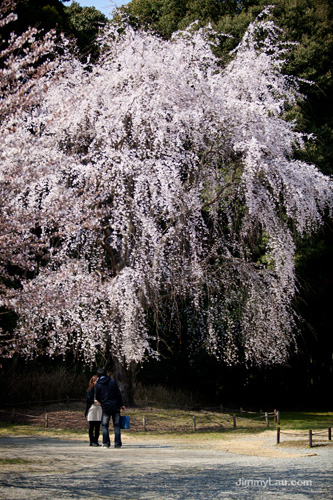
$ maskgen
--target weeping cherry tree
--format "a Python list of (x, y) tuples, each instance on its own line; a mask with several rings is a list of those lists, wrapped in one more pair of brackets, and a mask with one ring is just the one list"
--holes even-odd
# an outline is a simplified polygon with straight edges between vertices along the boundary
[(250, 26), (226, 67), (216, 58), (212, 49), (215, 35), (211, 28), (197, 29), (195, 25), (165, 41), (149, 33), (111, 26), (100, 36), (101, 58), (93, 67), (73, 57), (58, 57), (56, 79), (43, 74), (37, 82), (44, 95), (41, 100), (0, 126), (6, 144), (1, 155), (2, 226), (8, 229), (1, 237), (5, 243), (11, 239), (6, 258), (17, 270), (15, 279), (19, 286), (8, 288), (1, 298), (2, 305), (19, 316), (15, 332), (3, 333), (3, 354), (9, 356), (17, 351), (28, 359), (40, 353), (53, 357), (71, 352), (92, 366), (101, 356), (123, 366), (139, 363), (150, 356), (158, 357), (158, 347), (165, 334), (177, 336), (186, 327), (189, 357), (195, 349), (203, 347), (226, 363), (267, 364), (284, 363), (295, 344), (298, 320), (292, 305), (297, 288), (294, 263), (296, 235), (305, 235), (317, 229), (332, 210), (332, 189), (329, 180), (312, 165), (293, 159), (293, 151), (307, 140), (284, 115), (300, 98), (296, 81), (282, 72), (284, 54), (291, 47), (281, 41), (282, 33), (269, 19), (269, 7)]

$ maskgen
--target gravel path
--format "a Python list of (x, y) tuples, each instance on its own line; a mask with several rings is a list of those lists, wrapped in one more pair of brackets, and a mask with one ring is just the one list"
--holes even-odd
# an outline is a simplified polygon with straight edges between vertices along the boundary
[(24, 464), (4, 463), (0, 466), (0, 500), (7, 500), (178, 500), (203, 500), (236, 499), (257, 500), (269, 498), (276, 500), (333, 500), (333, 447), (328, 445), (310, 448), (283, 448), (275, 446), (275, 435), (271, 432), (265, 432), (260, 435), (239, 436), (215, 441), (191, 439), (172, 440), (163, 438), (157, 440), (137, 438), (132, 435), (123, 435), (124, 446), (120, 449), (91, 448), (82, 440), (63, 440), (47, 437), (0, 437), (1, 459), (24, 459)]

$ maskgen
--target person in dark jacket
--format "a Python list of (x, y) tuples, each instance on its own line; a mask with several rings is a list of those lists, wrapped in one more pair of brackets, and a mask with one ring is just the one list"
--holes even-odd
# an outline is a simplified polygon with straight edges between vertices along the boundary
[(98, 379), (98, 375), (93, 375), (89, 382), (86, 397), (86, 405), (85, 416), (89, 424), (89, 430), (90, 446), (99, 446), (98, 440), (100, 432), (100, 428), (102, 413), (101, 405), (97, 401), (95, 398), (95, 386)]
[(125, 410), (123, 403), (122, 396), (116, 381), (109, 377), (104, 369), (101, 368), (97, 370), (98, 380), (95, 387), (95, 396), (97, 401), (100, 402), (102, 409), (102, 423), (103, 447), (110, 448), (109, 424), (110, 418), (112, 418), (114, 429), (114, 447), (119, 448), (122, 446), (120, 424), (120, 409)]

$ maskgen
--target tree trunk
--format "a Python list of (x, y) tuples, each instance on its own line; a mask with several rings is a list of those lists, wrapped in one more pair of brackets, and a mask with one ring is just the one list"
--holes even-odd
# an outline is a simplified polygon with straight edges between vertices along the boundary
[(131, 362), (129, 365), (122, 360), (117, 359), (119, 358), (112, 357), (113, 371), (113, 377), (118, 384), (122, 394), (125, 406), (135, 406), (134, 398), (135, 386), (135, 381), (137, 370), (138, 364), (135, 362)]

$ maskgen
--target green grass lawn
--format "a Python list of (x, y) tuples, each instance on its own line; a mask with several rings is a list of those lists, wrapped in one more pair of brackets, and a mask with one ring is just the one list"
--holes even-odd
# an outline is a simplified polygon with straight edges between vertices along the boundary
[(307, 430), (328, 429), (329, 427), (333, 428), (333, 412), (281, 412), (281, 423), (280, 427), (284, 429), (299, 430)]

